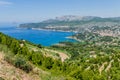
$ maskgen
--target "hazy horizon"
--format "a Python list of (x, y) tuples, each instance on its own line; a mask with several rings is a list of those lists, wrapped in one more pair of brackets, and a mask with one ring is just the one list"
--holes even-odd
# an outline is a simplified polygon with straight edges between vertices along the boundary
[(119, 11), (120, 4), (119, 6), (120, 0), (43, 0), (45, 1), (31, 0), (0, 0), (0, 23), (14, 23), (31, 22), (38, 22), (49, 19), (66, 15), (70, 15), (85, 16), (90, 16), (107, 17), (120, 17), (120, 9)]

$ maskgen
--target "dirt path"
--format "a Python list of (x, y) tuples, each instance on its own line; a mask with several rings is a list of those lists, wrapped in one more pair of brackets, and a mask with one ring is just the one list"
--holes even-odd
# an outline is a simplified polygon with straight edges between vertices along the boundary
[(101, 76), (101, 73), (104, 69), (105, 64), (107, 64), (107, 62), (104, 62), (100, 68), (99, 67), (99, 72)]
[(111, 65), (113, 61), (114, 63), (114, 60), (111, 60), (109, 64), (105, 70), (105, 72), (109, 71), (112, 65)]
[(60, 57), (62, 62), (64, 62), (65, 59), (69, 59), (69, 56), (66, 54), (58, 51), (46, 49), (44, 50), (52, 52), (59, 54)]

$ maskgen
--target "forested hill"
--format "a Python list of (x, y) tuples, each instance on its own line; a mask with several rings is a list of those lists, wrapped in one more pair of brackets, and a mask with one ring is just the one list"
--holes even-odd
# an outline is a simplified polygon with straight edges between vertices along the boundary
[(112, 27), (110, 28), (115, 27), (119, 27), (120, 25), (120, 17), (110, 18), (103, 18), (99, 17), (87, 16), (83, 17), (77, 16), (61, 16), (63, 17), (58, 17), (54, 19), (51, 19), (37, 23), (30, 23), (20, 24), (19, 28), (20, 27), (21, 28), (40, 29), (56, 30), (69, 31), (73, 31), (80, 32), (85, 30), (90, 31), (96, 26), (99, 27), (104, 27), (102, 28), (107, 27)]
[[(58, 79), (59, 80), (68, 78), (67, 77), (67, 76), (62, 75), (64, 74), (60, 74), (64, 70), (60, 71), (60, 67), (62, 70), (62, 67), (65, 65), (61, 62), (65, 62), (63, 61), (69, 57), (66, 55), (68, 54), (60, 53), (62, 52), (56, 50), (55, 52), (54, 50), (47, 48), (45, 48), (40, 45), (33, 44), (27, 41), (23, 40), (17, 40), (13, 38), (3, 34), (4, 33), (0, 33), (0, 66), (0, 80), (12, 80), (16, 79), (25, 80), (45, 80), (49, 79), (54, 80)], [(67, 57), (64, 57), (64, 59), (60, 56), (64, 55), (67, 56)], [(8, 67), (6, 67), (5, 65), (8, 65)], [(59, 72), (56, 74), (55, 73), (55, 72)], [(3, 69), (3, 65), (5, 67)], [(60, 75), (57, 76), (57, 74), (58, 74)]]
[[(73, 43), (67, 42), (61, 42), (60, 44), (51, 46), (52, 47), (45, 47), (41, 45), (37, 45), (29, 42), (25, 40), (17, 40), (4, 34), (0, 33), (0, 63), (2, 66), (7, 65), (11, 66), (9, 67), (11, 68), (7, 67), (0, 69), (0, 79), (10, 80), (16, 79), (41, 80), (90, 80), (119, 80), (120, 78), (119, 73), (120, 75), (120, 61), (119, 56), (120, 58), (120, 38), (118, 37), (106, 36), (102, 36), (98, 34), (89, 33), (85, 32), (87, 33), (74, 35), (71, 37), (76, 37), (80, 42)], [(27, 79), (24, 76), (27, 75)], [(11, 76), (15, 76), (13, 77), (11, 79)], [(19, 74), (20, 75), (15, 75), (15, 74)], [(4, 57), (2, 56), (1, 55), (4, 55)], [(11, 72), (15, 71), (14, 72), (14, 73)]]

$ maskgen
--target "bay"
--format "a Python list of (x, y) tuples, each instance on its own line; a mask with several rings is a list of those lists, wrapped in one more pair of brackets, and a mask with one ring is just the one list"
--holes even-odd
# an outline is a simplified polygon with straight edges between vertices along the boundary
[(0, 27), (0, 32), (4, 32), (3, 33), (8, 35), (17, 39), (22, 39), (27, 40), (33, 43), (37, 44), (41, 44), (45, 46), (50, 46), (54, 44), (56, 44), (60, 42), (66, 41), (75, 42), (75, 41), (76, 40), (65, 38), (74, 34), (73, 32), (63, 32), (57, 31), (43, 30), (38, 30), (26, 29), (14, 27)]

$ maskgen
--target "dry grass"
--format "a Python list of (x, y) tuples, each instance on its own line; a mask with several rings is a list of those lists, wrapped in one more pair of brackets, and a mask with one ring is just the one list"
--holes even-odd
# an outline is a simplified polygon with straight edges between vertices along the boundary
[(12, 65), (8, 63), (4, 60), (4, 55), (1, 51), (0, 53), (0, 77), (1, 77), (6, 80), (41, 80), (38, 74), (33, 74), (33, 72), (32, 72), (28, 74), (21, 70), (17, 68), (16, 68)]

